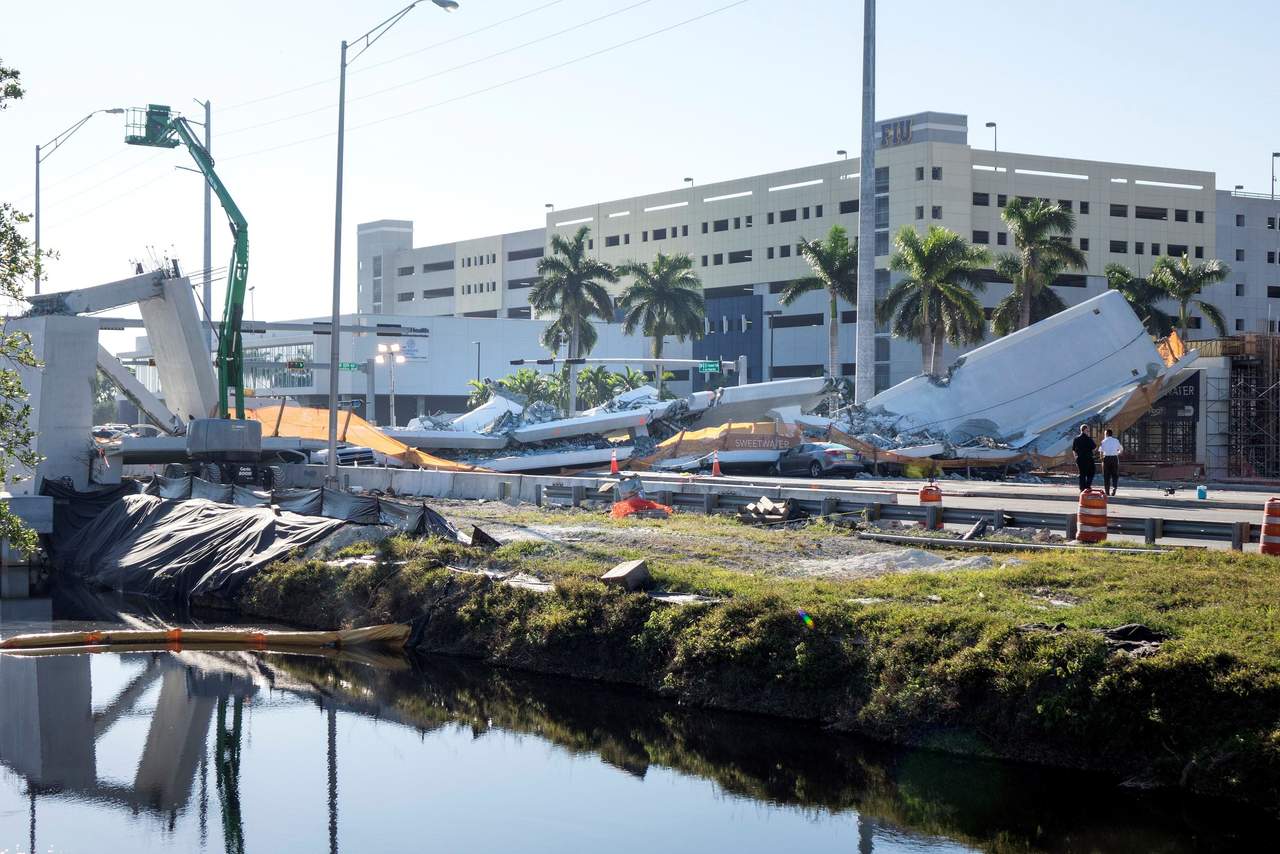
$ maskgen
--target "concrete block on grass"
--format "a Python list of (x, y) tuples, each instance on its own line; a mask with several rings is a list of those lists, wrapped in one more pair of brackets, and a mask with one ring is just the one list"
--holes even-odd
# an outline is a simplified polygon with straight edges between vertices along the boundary
[(651, 579), (646, 560), (640, 559), (620, 563), (601, 577), (601, 581), (607, 585), (614, 585), (623, 587), (629, 591), (642, 589), (650, 583)]

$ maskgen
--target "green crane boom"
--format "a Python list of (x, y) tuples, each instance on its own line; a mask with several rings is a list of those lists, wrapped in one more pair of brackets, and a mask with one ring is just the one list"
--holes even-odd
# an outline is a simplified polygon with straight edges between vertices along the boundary
[(199, 142), (186, 119), (173, 113), (168, 106), (152, 104), (144, 110), (136, 109), (130, 111), (125, 140), (128, 144), (168, 148), (185, 145), (228, 216), (233, 245), (224, 310), (220, 328), (217, 357), (219, 393), (219, 418), (229, 418), (228, 389), (234, 389), (236, 418), (244, 420), (243, 353), (241, 327), (248, 272), (248, 244), (247, 221), (214, 170), (214, 160), (206, 148)]

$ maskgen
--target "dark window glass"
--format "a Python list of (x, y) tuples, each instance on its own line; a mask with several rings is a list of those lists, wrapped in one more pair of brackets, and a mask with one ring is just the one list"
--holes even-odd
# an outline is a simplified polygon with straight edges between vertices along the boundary
[(1175, 209), (1175, 221), (1180, 222), (1188, 222), (1188, 215), (1189, 211), (1186, 209)]
[(924, 220), (924, 206), (919, 205), (915, 207), (915, 220)]
[(990, 242), (989, 232), (984, 230), (975, 230), (972, 234), (972, 243), (986, 245)]
[(1080, 214), (1089, 214), (1090, 210), (1089, 203), (1090, 202), (1081, 200), (1080, 205)]
[(1245, 226), (1245, 214), (1235, 214), (1235, 223), (1237, 227), (1241, 227)]
[[(774, 212), (767, 212), (767, 224), (770, 225), (774, 224)], [(705, 228), (704, 231), (705, 233)]]
[(707, 266), (708, 262), (708, 255), (701, 255), (701, 266), (703, 267)]
[(508, 290), (528, 289), (537, 283), (538, 277), (527, 277), (525, 278), (507, 280), (507, 286)]
[[(398, 267), (397, 270), (397, 276), (400, 277), (412, 275), (414, 274), (415, 270), (414, 266)], [(411, 294), (409, 298), (413, 298)]]
[(889, 236), (887, 232), (875, 232), (875, 256), (889, 255)]
[(708, 223), (704, 221), (702, 224), (701, 232), (704, 234), (708, 233)]
[(1235, 257), (1236, 261), (1241, 262), (1245, 261), (1245, 249), (1235, 249)]
[(1066, 199), (1058, 199), (1058, 206), (1064, 210), (1069, 211), (1073, 211), (1073, 204), (1072, 200)]
[(1090, 245), (1089, 238), (1080, 238), (1079, 242), (1080, 244), (1080, 249), (1083, 251), (1089, 251)]
[(630, 241), (630, 237), (629, 233), (624, 233), (623, 237), (623, 241), (624, 245), (629, 245)]
[(1137, 205), (1134, 210), (1134, 216), (1138, 219), (1163, 221), (1167, 221), (1168, 217), (1168, 208)]
[(846, 200), (839, 203), (839, 214), (849, 214), (858, 212), (859, 208), (859, 200)]
[(1007, 205), (1007, 194), (997, 194), (997, 206), (1002, 208)]
[(452, 270), (455, 266), (454, 262), (451, 258), (450, 260), (431, 263), (424, 263), (422, 266), (422, 273)]
[(1195, 210), (1195, 222), (1198, 224), (1204, 224), (1204, 211), (1200, 210)]
[(428, 299), (448, 297), (453, 295), (454, 291), (453, 287), (444, 288), (425, 290), (422, 293), (422, 299)]
[(621, 239), (620, 235), (606, 236), (605, 243), (605, 247), (614, 247), (620, 245)]
[(715, 253), (713, 256), (713, 265), (723, 265), (723, 253)]
[(733, 227), (735, 230), (741, 228), (741, 217), (733, 217)]
[(775, 256), (775, 248), (771, 246), (767, 248), (767, 259), (772, 260)]
[(653, 240), (665, 240), (667, 236), (667, 228), (661, 228), (659, 229), (654, 229), (652, 235)]
[(1144, 242), (1140, 241), (1136, 241), (1134, 245), (1134, 253), (1140, 255), (1144, 254)]
[(410, 292), (406, 292), (402, 293), (397, 293), (397, 302), (405, 302), (412, 301), (415, 297), (414, 293)]
[(875, 171), (875, 182), (874, 193), (879, 194), (888, 193), (889, 189), (889, 167), (877, 167)]
[(791, 256), (791, 247), (789, 244), (779, 247), (779, 253), (781, 258), (787, 258)]
[(1268, 298), (1280, 299), (1280, 286), (1268, 286), (1268, 290), (1267, 294)]
[(750, 228), (753, 226), (753, 215), (746, 215), (744, 221), (745, 227)]
[(823, 214), (823, 205), (815, 205), (815, 218), (822, 218)]
[(642, 242), (647, 242), (649, 238), (649, 232), (645, 229), (642, 233)]
[(1114, 203), (1110, 205), (1110, 215), (1113, 217), (1128, 218), (1128, 205), (1114, 204)]
[(932, 206), (931, 213), (931, 218), (937, 220), (942, 218), (942, 206)]
[(931, 180), (942, 180), (943, 171), (941, 166), (933, 166), (931, 172)]
[(1196, 246), (1194, 252), (1194, 257), (1198, 259), (1204, 259), (1204, 246)]
[(752, 259), (752, 250), (740, 250), (738, 251), (730, 252), (728, 255), (728, 263), (732, 264), (750, 262)]
[(713, 230), (716, 232), (721, 232), (729, 230), (729, 221), (727, 218), (714, 221), (713, 226)]
[(924, 179), (924, 166), (918, 166), (915, 170), (915, 180), (920, 181)]
[(802, 218), (806, 220), (810, 218), (810, 208), (807, 206), (802, 208)]
[(788, 315), (781, 315), (773, 318), (773, 324), (774, 328), (789, 328), (813, 326), (822, 326), (824, 317), (823, 313), (814, 313), (812, 314)]
[(857, 321), (857, 314), (856, 310), (846, 310), (841, 312), (840, 321), (843, 324), (855, 324)]
[(1110, 240), (1109, 251), (1113, 253), (1124, 254), (1128, 253), (1128, 243), (1125, 241)]
[(1152, 242), (1150, 254), (1153, 256), (1157, 256), (1160, 255), (1161, 244)]
[(688, 237), (688, 224), (681, 226), (681, 237)]
[(999, 232), (997, 235), (997, 245), (1007, 245), (1007, 233), (1003, 232)]
[(507, 260), (512, 261), (544, 257), (544, 250), (542, 246), (533, 248), (511, 251), (507, 253)]
[(797, 218), (797, 213), (796, 209), (781, 210), (779, 216), (780, 222), (794, 222)]
[(975, 206), (989, 206), (990, 202), (990, 198), (989, 193), (981, 192), (974, 192), (972, 195), (972, 204)]

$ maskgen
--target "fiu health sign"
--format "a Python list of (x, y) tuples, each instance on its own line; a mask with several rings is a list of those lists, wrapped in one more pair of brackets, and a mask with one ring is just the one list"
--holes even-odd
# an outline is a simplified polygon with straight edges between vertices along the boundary
[(912, 124), (910, 119), (903, 119), (882, 123), (880, 127), (880, 147), (890, 147), (910, 143), (912, 136)]

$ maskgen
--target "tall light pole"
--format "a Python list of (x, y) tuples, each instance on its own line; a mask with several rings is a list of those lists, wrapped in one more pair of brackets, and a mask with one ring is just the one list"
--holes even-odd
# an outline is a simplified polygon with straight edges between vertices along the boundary
[[(207, 180), (203, 182), (203, 277), (202, 298), (205, 321), (210, 321), (212, 308), (211, 283), (212, 274), (211, 237), (211, 186)], [(204, 108), (204, 148), (211, 155), (211, 101), (207, 100), (192, 99)], [(209, 331), (208, 346), (211, 353), (216, 350), (215, 336), (212, 327)]]
[(840, 156), (847, 161), (848, 157), (848, 151), (844, 149), (840, 149), (836, 151), (837, 156)]
[(860, 175), (859, 242), (857, 303), (858, 321), (855, 328), (855, 403), (862, 404), (875, 395), (875, 240), (874, 236), (875, 212), (875, 0), (864, 0), (863, 76), (862, 97), (862, 127)]
[(1270, 193), (1271, 201), (1275, 201), (1276, 179), (1275, 168), (1276, 160), (1280, 158), (1280, 151), (1272, 152), (1271, 165), (1271, 188)]
[(694, 179), (691, 177), (684, 177), (683, 182), (689, 185), (690, 189), (694, 189)]
[(985, 126), (993, 130), (993, 152), (998, 152), (998, 126), (996, 122), (992, 121), (987, 121)]
[(475, 379), (478, 384), (481, 379), (481, 371), (480, 354), (481, 342), (478, 340), (472, 342), (476, 349), (476, 362)]
[[(357, 44), (363, 42), (354, 56), (348, 59), (348, 41), (341, 41), (340, 61), (336, 171), (336, 187), (331, 328), (331, 347), (329, 377), (329, 410), (327, 479), (332, 485), (337, 483), (337, 425), (338, 393), (338, 368), (340, 361), (340, 332), (341, 234), (343, 187), (346, 70), (349, 63), (361, 55), (423, 0), (415, 0), (352, 42)], [(452, 11), (458, 8), (457, 0), (430, 0), (444, 11)]]
[(34, 293), (40, 294), (41, 272), (41, 259), (40, 248), (41, 244), (40, 221), (41, 212), (40, 201), (40, 164), (51, 155), (77, 131), (94, 116), (98, 114), (122, 114), (126, 111), (122, 108), (109, 108), (96, 110), (88, 114), (44, 144), (35, 146), (35, 179), (34, 212)]
[(377, 345), (378, 355), (375, 356), (375, 365), (387, 364), (389, 369), (389, 385), (390, 391), (389, 412), (392, 429), (399, 427), (396, 416), (395, 365), (406, 363), (406, 358), (401, 352), (401, 345), (397, 343)]

